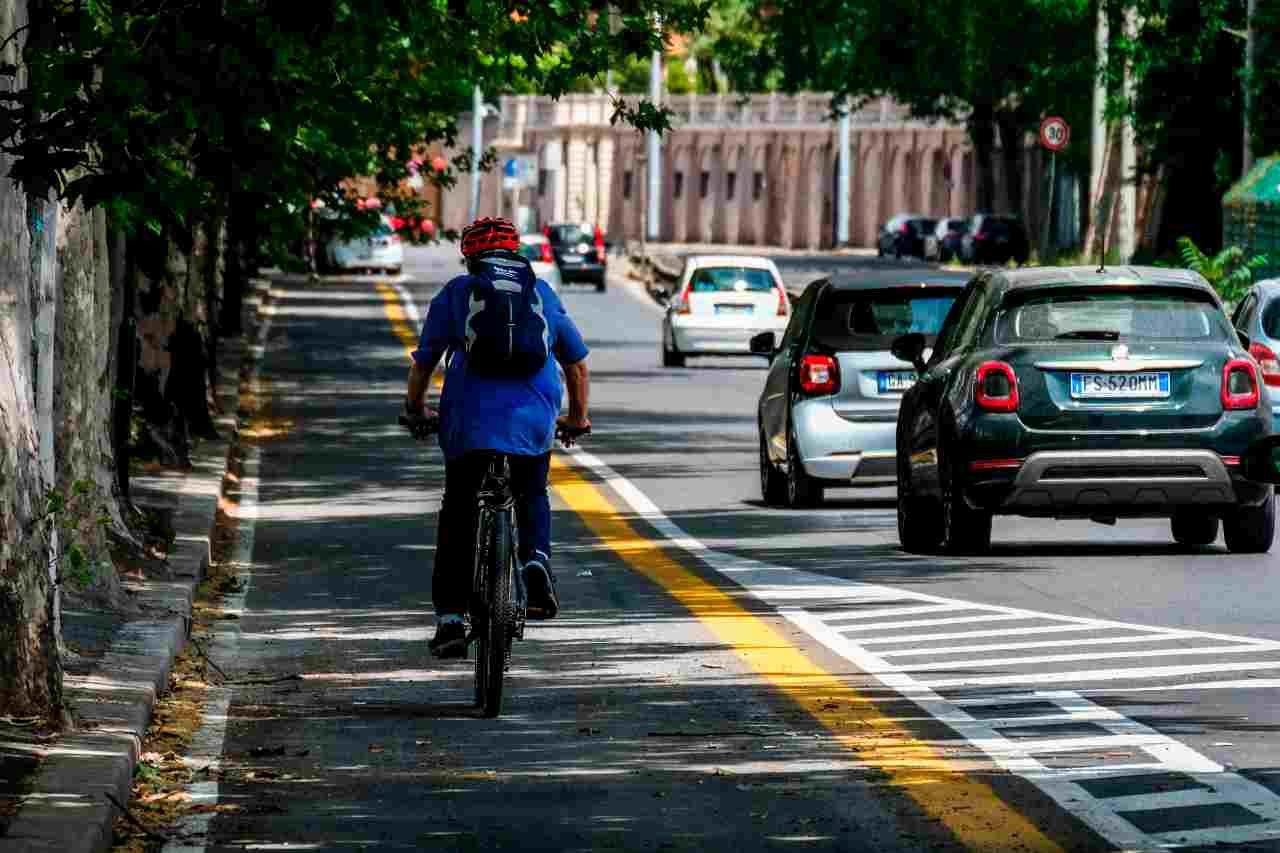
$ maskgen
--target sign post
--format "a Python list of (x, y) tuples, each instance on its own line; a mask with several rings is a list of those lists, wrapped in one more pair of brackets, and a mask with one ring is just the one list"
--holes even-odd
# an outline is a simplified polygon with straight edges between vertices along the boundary
[(1068, 146), (1070, 135), (1070, 127), (1064, 119), (1055, 116), (1046, 118), (1041, 123), (1039, 137), (1041, 145), (1049, 151), (1048, 184), (1048, 200), (1042, 218), (1040, 248), (1040, 257), (1042, 265), (1047, 260), (1051, 261), (1056, 259), (1056, 248), (1050, 245), (1050, 227), (1053, 217), (1056, 183), (1056, 153)]

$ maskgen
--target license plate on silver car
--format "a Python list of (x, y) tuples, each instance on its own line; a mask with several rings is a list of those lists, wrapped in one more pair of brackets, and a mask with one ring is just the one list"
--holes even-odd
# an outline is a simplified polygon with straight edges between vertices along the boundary
[(754, 313), (754, 306), (750, 305), (734, 304), (715, 304), (714, 313), (718, 315), (749, 315)]
[(907, 391), (915, 384), (917, 377), (915, 373), (910, 371), (879, 371), (877, 377), (877, 385), (879, 393)]
[(1143, 373), (1070, 373), (1070, 390), (1072, 398), (1093, 399), (1123, 398), (1130, 399), (1151, 399), (1166, 398), (1170, 396), (1170, 374), (1166, 372), (1147, 372)]

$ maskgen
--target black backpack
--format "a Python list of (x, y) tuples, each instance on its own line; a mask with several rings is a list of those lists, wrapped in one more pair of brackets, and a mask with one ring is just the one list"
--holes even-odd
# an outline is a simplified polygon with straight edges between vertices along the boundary
[(468, 304), (464, 329), (468, 371), (483, 375), (526, 379), (541, 369), (550, 355), (550, 332), (543, 301), (536, 287), (536, 278), (528, 261), (512, 252), (481, 257), (471, 263), (471, 280), (467, 289)]

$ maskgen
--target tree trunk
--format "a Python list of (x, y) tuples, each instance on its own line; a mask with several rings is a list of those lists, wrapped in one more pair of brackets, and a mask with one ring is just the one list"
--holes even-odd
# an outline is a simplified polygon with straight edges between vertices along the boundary
[(118, 536), (131, 540), (114, 490), (114, 458), (110, 433), (113, 390), (111, 363), (111, 285), (106, 248), (105, 213), (76, 207), (62, 210), (57, 249), (57, 273), (62, 296), (56, 327), (54, 418), (57, 488), (65, 495), (78, 495), (67, 507), (63, 528), (70, 541), (62, 543), (67, 549), (74, 546), (86, 561), (82, 570), (69, 577), (65, 590), (79, 599), (119, 609), (127, 603), (108, 550), (107, 527), (98, 520), (105, 515)]
[(112, 454), (115, 461), (115, 482), (117, 492), (125, 510), (131, 506), (129, 470), (131, 431), (131, 418), (134, 402), (137, 349), (137, 332), (135, 314), (134, 276), (129, 268), (126, 231), (119, 223), (109, 220), (108, 227), (110, 232), (109, 269), (111, 285), (111, 319), (113, 334), (111, 351), (116, 357), (111, 360), (113, 395), (111, 425)]
[(1012, 112), (1002, 110), (995, 112), (995, 120), (1000, 136), (1000, 149), (1003, 168), (1007, 212), (1014, 216), (1025, 216), (1023, 208), (1023, 183), (1022, 164), (1025, 136), (1022, 125)]
[(995, 203), (994, 140), (993, 109), (988, 105), (975, 105), (968, 119), (968, 131), (974, 146), (976, 181), (976, 212), (993, 212)]

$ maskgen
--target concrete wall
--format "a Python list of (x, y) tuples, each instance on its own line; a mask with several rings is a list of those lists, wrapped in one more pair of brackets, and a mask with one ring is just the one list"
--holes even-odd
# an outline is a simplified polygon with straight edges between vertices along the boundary
[[(743, 102), (738, 96), (676, 96), (667, 103), (676, 113), (675, 128), (663, 136), (659, 236), (666, 241), (770, 245), (794, 248), (824, 248), (833, 245), (835, 226), (836, 126), (828, 116), (829, 96), (819, 93), (790, 96), (756, 95)], [(555, 101), (541, 97), (501, 97), (499, 116), (486, 119), (484, 142), (497, 148), (500, 162), (517, 154), (536, 157), (542, 171), (537, 185), (515, 194), (502, 193), (499, 173), (484, 175), (480, 215), (511, 214), (514, 202), (532, 207), (538, 225), (561, 220), (597, 222), (617, 241), (640, 239), (647, 191), (644, 136), (609, 124), (612, 106), (604, 95), (574, 95)], [(874, 247), (878, 226), (894, 214), (914, 211), (927, 216), (966, 216), (975, 212), (976, 186), (973, 151), (963, 126), (912, 121), (902, 106), (883, 98), (852, 115), (850, 187), (851, 244)], [(1039, 229), (1043, 158), (1031, 143), (1023, 155), (1024, 210), (1018, 212), (1032, 229)], [(467, 176), (442, 199), (442, 221), (448, 229), (462, 227), (469, 213), (470, 182)], [(462, 116), (459, 139), (470, 139), (470, 115)]]

